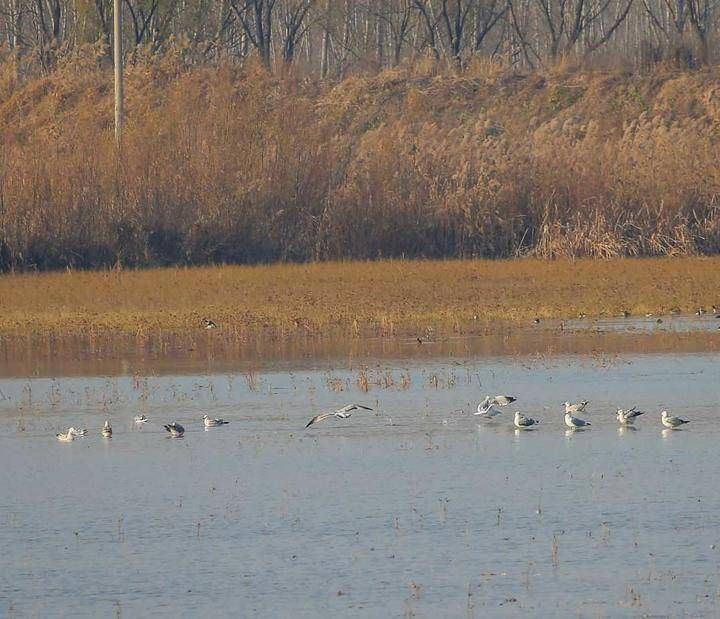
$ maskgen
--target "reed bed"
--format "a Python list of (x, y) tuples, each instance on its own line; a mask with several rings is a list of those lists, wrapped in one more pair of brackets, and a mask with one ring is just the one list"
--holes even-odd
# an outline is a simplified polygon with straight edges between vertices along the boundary
[(715, 254), (720, 250), (720, 150), (720, 68), (689, 72), (662, 68), (647, 76), (610, 72), (561, 70), (541, 75), (512, 75), (489, 63), (479, 63), (456, 75), (430, 62), (326, 83), (289, 75), (274, 78), (253, 65), (212, 67), (195, 64), (179, 50), (135, 59), (127, 71), (127, 125), (119, 157), (113, 139), (111, 73), (95, 48), (83, 48), (63, 58), (50, 73), (21, 78), (10, 59), (0, 64), (0, 270), (124, 267), (390, 258), (607, 257)]
[(720, 258), (688, 258), (548, 260), (533, 259), (509, 260), (332, 262), (308, 264), (175, 268), (92, 272), (82, 271), (30, 274), (6, 274), (0, 278), (0, 334), (78, 335), (99, 339), (114, 332), (132, 334), (141, 346), (147, 337), (161, 333), (185, 334), (193, 341), (207, 336), (201, 319), (210, 317), (218, 327), (207, 332), (208, 351), (229, 341), (249, 341), (251, 337), (320, 337), (327, 335), (355, 338), (370, 334), (390, 337), (411, 334), (419, 347), (433, 344), (428, 334), (438, 338), (451, 333), (484, 333), (495, 324), (534, 326), (534, 319), (589, 317), (689, 312), (720, 305)]

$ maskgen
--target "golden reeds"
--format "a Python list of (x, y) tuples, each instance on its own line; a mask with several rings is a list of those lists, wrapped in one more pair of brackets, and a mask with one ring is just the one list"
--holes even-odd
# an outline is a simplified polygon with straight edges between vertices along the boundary
[[(395, 257), (602, 257), (710, 254), (720, 251), (720, 103), (720, 68), (639, 76), (595, 72), (516, 76), (479, 66), (459, 75), (399, 69), (327, 83), (268, 75), (256, 67), (211, 67), (188, 64), (179, 52), (138, 59), (128, 68), (126, 132), (119, 165), (111, 128), (111, 74), (90, 50), (80, 50), (48, 74), (20, 80), (7, 63), (0, 67), (0, 269), (40, 269), (68, 267), (116, 267), (117, 273), (134, 266)], [(390, 315), (379, 318), (389, 335), (397, 328)]]

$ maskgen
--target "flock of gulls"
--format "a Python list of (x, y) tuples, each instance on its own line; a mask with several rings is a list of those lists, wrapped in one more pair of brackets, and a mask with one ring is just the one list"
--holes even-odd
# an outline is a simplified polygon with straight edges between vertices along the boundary
[[(474, 415), (488, 419), (492, 419), (502, 414), (502, 408), (516, 401), (516, 397), (505, 395), (487, 396), (478, 405)], [(581, 430), (592, 426), (590, 422), (576, 415), (584, 413), (589, 401), (585, 400), (576, 403), (564, 402), (564, 423), (571, 430)], [(373, 411), (370, 407), (359, 404), (350, 404), (336, 410), (321, 413), (310, 419), (305, 428), (332, 418), (344, 420), (350, 418), (353, 412), (359, 410)], [(633, 426), (636, 419), (645, 413), (635, 407), (628, 409), (617, 409), (616, 420), (624, 427)], [(514, 426), (519, 430), (529, 429), (541, 422), (516, 410), (513, 419)], [(690, 422), (662, 410), (660, 420), (665, 428), (673, 430)], [(71, 442), (77, 437), (87, 436), (89, 430), (70, 427), (66, 432), (56, 434), (57, 439), (62, 442)], [(185, 428), (176, 421), (163, 426), (170, 437), (179, 438), (184, 435)], [(210, 417), (205, 413), (202, 418), (205, 430), (229, 424), (226, 420)], [(102, 437), (108, 439), (112, 437), (112, 428), (108, 419), (99, 433)], [(140, 426), (151, 421), (144, 413), (134, 416), (133, 423)]]
[[(566, 426), (572, 430), (587, 428), (592, 425), (590, 422), (577, 416), (584, 412), (590, 401), (584, 400), (577, 403), (564, 402), (564, 421)], [(479, 404), (475, 415), (487, 418), (493, 418), (501, 414), (500, 408), (509, 405), (517, 399), (513, 396), (497, 395), (493, 397), (488, 396)], [(623, 426), (632, 426), (637, 418), (645, 413), (635, 407), (628, 409), (617, 409), (616, 420)], [(673, 415), (666, 411), (661, 411), (660, 421), (665, 428), (676, 429), (690, 421)], [(514, 426), (519, 429), (526, 429), (538, 424), (539, 420), (531, 418), (516, 410), (514, 417)]]
[[(77, 437), (85, 437), (88, 433), (87, 429), (78, 429), (71, 427), (64, 433), (60, 433), (56, 434), (57, 439), (62, 442), (71, 442)], [(177, 422), (173, 422), (163, 426), (170, 437), (179, 438), (184, 435), (185, 428)], [(229, 421), (217, 418), (211, 418), (205, 413), (202, 418), (204, 427), (206, 430), (210, 428), (223, 426), (229, 424)], [(105, 420), (104, 425), (100, 432), (102, 437), (108, 439), (112, 437), (112, 428), (109, 420)], [(150, 422), (150, 420), (145, 414), (139, 414), (134, 417), (133, 422), (137, 425), (142, 425)]]

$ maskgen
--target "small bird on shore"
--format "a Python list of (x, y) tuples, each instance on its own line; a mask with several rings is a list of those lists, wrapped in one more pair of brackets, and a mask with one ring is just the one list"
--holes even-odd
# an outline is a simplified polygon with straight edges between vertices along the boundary
[(632, 425), (637, 417), (645, 413), (637, 410), (637, 407), (633, 407), (630, 409), (618, 409), (616, 414), (616, 418), (621, 424), (626, 425)]
[(571, 414), (576, 414), (584, 411), (589, 401), (582, 401), (578, 403), (571, 403), (566, 401), (564, 404), (565, 408), (565, 412)]
[(309, 421), (305, 427), (307, 428), (316, 423), (321, 422), (331, 417), (334, 417), (340, 419), (346, 419), (352, 416), (352, 411), (362, 409), (372, 411), (373, 409), (364, 405), (354, 404), (349, 404), (342, 408), (335, 411), (318, 414)]
[(109, 420), (105, 420), (104, 426), (102, 430), (101, 431), (101, 435), (105, 438), (111, 438), (112, 434), (112, 428), (111, 428)]
[(529, 417), (517, 411), (516, 411), (514, 415), (514, 425), (519, 429), (526, 429), (530, 427), (539, 423), (539, 421)]
[(564, 417), (565, 424), (572, 429), (577, 429), (592, 425), (591, 423), (576, 417), (569, 413), (566, 413)]
[(56, 438), (61, 442), (71, 442), (74, 440), (75, 436), (74, 432), (72, 432), (73, 428), (69, 428), (66, 433), (60, 433), (56, 434)]
[(698, 310), (694, 313), (698, 316), (701, 316), (706, 314), (707, 313), (705, 309), (702, 306), (698, 308)]
[(216, 323), (212, 320), (207, 318), (203, 318), (202, 320), (203, 326), (204, 324), (205, 329), (213, 329), (217, 328), (217, 327)]
[(666, 411), (662, 411), (661, 416), (661, 422), (666, 428), (675, 429), (685, 424), (689, 423), (689, 420), (682, 419), (676, 416), (671, 415)]
[(204, 428), (216, 427), (229, 424), (229, 422), (222, 419), (215, 418), (215, 419), (210, 418), (206, 413), (203, 416)]
[(185, 430), (183, 426), (175, 422), (169, 424), (165, 424), (164, 427), (167, 431), (171, 437), (179, 438), (183, 436)]
[(139, 414), (134, 417), (134, 423), (138, 424), (142, 424), (147, 423), (150, 421), (148, 417), (147, 416), (143, 414)]

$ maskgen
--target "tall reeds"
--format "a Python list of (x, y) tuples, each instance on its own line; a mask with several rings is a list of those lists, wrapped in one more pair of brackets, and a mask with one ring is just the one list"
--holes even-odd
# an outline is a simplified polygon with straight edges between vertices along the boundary
[(417, 66), (325, 84), (290, 76), (270, 77), (260, 67), (205, 67), (186, 62), (181, 52), (139, 59), (128, 68), (126, 136), (118, 159), (112, 133), (111, 73), (90, 48), (62, 61), (52, 73), (19, 80), (9, 62), (0, 67), (0, 269), (226, 263), (391, 257), (621, 256), (710, 254), (720, 252), (720, 147), (720, 71), (666, 72), (645, 77), (596, 72), (514, 76), (481, 64), (459, 76)]

